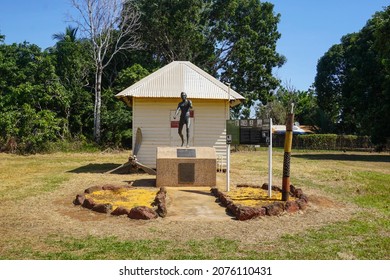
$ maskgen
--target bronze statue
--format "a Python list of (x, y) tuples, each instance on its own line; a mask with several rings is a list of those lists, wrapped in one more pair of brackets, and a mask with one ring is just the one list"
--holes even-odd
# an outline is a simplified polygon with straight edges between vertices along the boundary
[(175, 120), (180, 110), (181, 112), (178, 131), (180, 137), (182, 141), (182, 147), (184, 144), (184, 137), (182, 133), (182, 130), (185, 123), (186, 126), (186, 134), (187, 140), (186, 138), (187, 147), (189, 147), (189, 132), (191, 123), (190, 122), (190, 109), (192, 109), (192, 101), (187, 99), (187, 95), (185, 92), (181, 92), (181, 96), (182, 100), (178, 105), (174, 118)]

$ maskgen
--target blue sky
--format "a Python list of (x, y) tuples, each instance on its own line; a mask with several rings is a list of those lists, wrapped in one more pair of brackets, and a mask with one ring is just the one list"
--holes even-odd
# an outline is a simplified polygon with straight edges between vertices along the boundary
[[(275, 5), (274, 11), (281, 14), (281, 20), (278, 29), (282, 36), (278, 43), (277, 51), (287, 57), (287, 63), (281, 68), (275, 71), (275, 75), (282, 80), (282, 84), (298, 90), (307, 90), (314, 81), (317, 61), (332, 45), (339, 43), (342, 36), (360, 30), (375, 12), (383, 10), (384, 6), (390, 5), (390, 0), (267, 0)], [(75, 10), (70, 6), (70, 0), (0, 0), (0, 34), (6, 35), (6, 44), (19, 43), (25, 41), (36, 44), (44, 49), (51, 46), (55, 43), (52, 39), (53, 34), (63, 32), (70, 23), (66, 21), (68, 14)]]

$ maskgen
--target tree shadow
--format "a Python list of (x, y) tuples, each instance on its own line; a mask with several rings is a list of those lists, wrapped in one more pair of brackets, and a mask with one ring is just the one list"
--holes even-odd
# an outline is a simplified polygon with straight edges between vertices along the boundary
[(307, 159), (312, 160), (325, 160), (346, 161), (353, 161), (374, 162), (390, 162), (390, 155), (367, 154), (362, 155), (356, 154), (329, 154), (326, 153), (322, 154), (304, 154), (292, 155), (292, 157)]
[(104, 163), (100, 164), (90, 164), (83, 166), (77, 168), (72, 170), (66, 172), (73, 173), (104, 173), (114, 169), (120, 166), (121, 166), (121, 164), (107, 163)]

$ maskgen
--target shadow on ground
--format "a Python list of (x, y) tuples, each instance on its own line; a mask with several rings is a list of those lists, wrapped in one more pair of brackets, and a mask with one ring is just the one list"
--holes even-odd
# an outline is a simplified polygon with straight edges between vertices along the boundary
[(293, 157), (312, 160), (325, 160), (346, 161), (350, 161), (381, 162), (390, 162), (390, 155), (381, 155), (375, 154), (371, 155), (369, 154), (365, 155), (349, 154), (329, 154), (325, 153), (323, 154), (304, 154), (292, 155), (292, 158)]
[(112, 170), (121, 166), (121, 164), (107, 163), (103, 163), (101, 164), (90, 164), (76, 168), (67, 172), (71, 173), (103, 173), (108, 172)]
[(147, 179), (138, 179), (134, 180), (126, 181), (125, 182), (134, 187), (156, 187), (156, 179), (153, 179), (149, 178)]

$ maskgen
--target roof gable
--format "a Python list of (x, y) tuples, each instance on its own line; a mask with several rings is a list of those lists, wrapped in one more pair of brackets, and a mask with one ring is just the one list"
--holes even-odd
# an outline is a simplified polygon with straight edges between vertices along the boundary
[(132, 85), (116, 95), (117, 98), (132, 97), (161, 98), (178, 98), (183, 91), (187, 93), (188, 98), (197, 99), (227, 99), (229, 93), (230, 97), (230, 101), (235, 105), (245, 98), (192, 63), (187, 61), (174, 61), (158, 70)]

